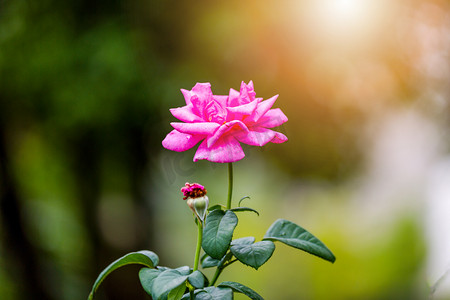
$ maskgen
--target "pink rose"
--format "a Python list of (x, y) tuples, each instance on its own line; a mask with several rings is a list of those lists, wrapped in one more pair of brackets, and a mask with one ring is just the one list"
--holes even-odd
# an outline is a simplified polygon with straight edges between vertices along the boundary
[(276, 143), (283, 143), (288, 139), (284, 134), (269, 129), (280, 125), (289, 120), (280, 109), (270, 109), (279, 95), (266, 100), (256, 98), (252, 81), (247, 84), (242, 82), (240, 92), (230, 89), (229, 96), (213, 95), (210, 83), (197, 83), (190, 91), (182, 89), (181, 91), (185, 98), (186, 106), (170, 109), (173, 116), (184, 122), (171, 122), (173, 129), (161, 143), (167, 149), (179, 152), (188, 150), (203, 140), (195, 154), (193, 161), (204, 159), (214, 162), (225, 163), (238, 161), (245, 157), (243, 150), (240, 143), (256, 146), (262, 146), (269, 142)]

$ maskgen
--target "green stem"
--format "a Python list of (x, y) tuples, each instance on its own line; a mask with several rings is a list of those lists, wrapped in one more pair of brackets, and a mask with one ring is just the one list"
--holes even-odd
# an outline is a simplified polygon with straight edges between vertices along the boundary
[(227, 205), (227, 209), (231, 209), (232, 192), (233, 188), (233, 167), (231, 162), (229, 163), (228, 164), (228, 192)]
[(203, 229), (203, 223), (199, 220), (197, 220), (198, 226), (198, 235), (196, 251), (195, 255), (194, 266), (193, 271), (199, 270), (198, 269), (199, 262), (201, 247), (202, 243)]
[(213, 276), (213, 277), (210, 283), (210, 286), (214, 286), (214, 285), (216, 282), (218, 278), (223, 270), (224, 269), (220, 266), (218, 266), (214, 275)]
[(214, 274), (212, 279), (210, 283), (210, 286), (213, 286), (216, 282), (219, 277), (224, 269), (236, 261), (238, 260), (236, 259), (233, 260), (225, 264), (223, 260), (217, 267), (215, 274)]

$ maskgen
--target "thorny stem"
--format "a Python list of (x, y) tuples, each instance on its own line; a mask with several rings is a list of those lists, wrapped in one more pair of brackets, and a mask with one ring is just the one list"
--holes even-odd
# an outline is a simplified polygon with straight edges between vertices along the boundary
[(233, 188), (233, 167), (231, 162), (229, 163), (228, 164), (228, 192), (227, 205), (227, 209), (231, 209), (232, 192)]

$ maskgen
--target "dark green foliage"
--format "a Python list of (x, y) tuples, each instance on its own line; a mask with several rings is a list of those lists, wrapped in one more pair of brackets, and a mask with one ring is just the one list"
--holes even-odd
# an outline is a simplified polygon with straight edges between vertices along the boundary
[(265, 263), (272, 255), (275, 249), (274, 243), (270, 241), (262, 241), (252, 244), (243, 244), (245, 243), (240, 244), (232, 245), (230, 249), (233, 254), (238, 260), (244, 264), (252, 267), (257, 269)]
[(157, 300), (164, 299), (166, 294), (168, 294), (172, 290), (177, 288), (182, 285), (185, 285), (186, 280), (188, 277), (188, 275), (175, 269), (170, 269), (162, 272), (155, 278), (151, 281), (150, 286), (145, 289), (150, 290), (153, 299)]
[(197, 270), (188, 276), (188, 280), (191, 285), (195, 288), (200, 289), (198, 288), (203, 288), (205, 285), (205, 276), (199, 271)]
[[(203, 268), (217, 267), (216, 272), (210, 285), (214, 285), (224, 268), (237, 261), (252, 267), (256, 270), (269, 260), (275, 249), (274, 241), (279, 241), (295, 248), (300, 249), (334, 263), (335, 257), (327, 247), (309, 232), (297, 225), (289, 221), (281, 219), (274, 222), (265, 234), (263, 241), (255, 242), (255, 237), (244, 237), (232, 241), (233, 232), (239, 220), (232, 210), (224, 211), (218, 207), (207, 216), (204, 226), (202, 246), (206, 253), (201, 257), (201, 264)], [(174, 269), (163, 267), (156, 267), (159, 258), (152, 251), (142, 251), (126, 255), (109, 265), (100, 275), (93, 288), (88, 300), (93, 300), (93, 294), (105, 277), (114, 270), (126, 264), (139, 263), (148, 267), (140, 269), (139, 276), (143, 289), (156, 300), (174, 300), (195, 298), (199, 300), (208, 299), (233, 299), (233, 292), (241, 293), (254, 300), (262, 300), (261, 296), (251, 289), (239, 283), (229, 281), (223, 282), (217, 286), (209, 286), (209, 279), (199, 270), (194, 271), (187, 266)], [(190, 289), (189, 293), (185, 292)]]
[(243, 237), (245, 238), (240, 238), (232, 241), (231, 244), (231, 246), (236, 245), (249, 245), (253, 243), (254, 243), (255, 239), (254, 237)]
[[(232, 300), (233, 298), (233, 291), (231, 288), (219, 287), (207, 287), (207, 288), (195, 291), (195, 295), (194, 300)], [(189, 295), (184, 295), (182, 299), (184, 300), (189, 299)]]
[(264, 240), (280, 241), (281, 242), (292, 247), (302, 250), (331, 262), (334, 262), (336, 258), (330, 250), (318, 239), (310, 233), (298, 225), (289, 221), (281, 219), (279, 219), (273, 223), (264, 236)]
[(257, 214), (259, 217), (259, 212), (251, 208), (245, 207), (239, 207), (231, 209), (231, 211), (236, 212), (241, 212), (248, 211), (253, 212)]
[(231, 211), (214, 210), (210, 213), (206, 219), (204, 228), (203, 237), (202, 247), (207, 254), (213, 258), (218, 259), (222, 258), (225, 254), (229, 247), (233, 234), (234, 228), (237, 226), (238, 220), (237, 216)]
[(209, 268), (219, 266), (217, 265), (221, 262), (219, 261), (221, 260), (213, 258), (206, 254), (205, 254), (202, 256), (201, 263), (202, 268)]
[(249, 297), (250, 299), (255, 300), (263, 300), (263, 298), (253, 290), (246, 286), (236, 282), (226, 281), (227, 282), (223, 282), (218, 285), (220, 287), (227, 287), (232, 288), (234, 292), (242, 293), (243, 294)]
[(160, 275), (163, 271), (163, 270), (158, 269), (142, 268), (139, 272), (139, 277), (141, 284), (143, 288), (147, 293), (151, 295), (152, 289), (151, 290), (153, 280)]
[(91, 292), (88, 299), (93, 299), (95, 293), (99, 286), (102, 282), (110, 273), (119, 268), (126, 265), (133, 264), (138, 264), (146, 266), (152, 268), (158, 264), (159, 260), (158, 256), (154, 252), (146, 250), (130, 253), (118, 259), (112, 263), (100, 273), (92, 288)]
[(193, 272), (189, 267), (186, 266), (175, 269), (173, 269), (162, 267), (158, 269), (154, 269), (144, 268), (140, 270), (139, 277), (144, 290), (154, 299), (163, 300), (168, 299), (172, 300), (177, 299), (181, 299), (187, 287), (187, 280), (195, 289), (200, 289), (204, 287), (206, 282), (204, 275), (198, 270)]
[(176, 288), (172, 289), (168, 294), (167, 299), (170, 300), (177, 300), (181, 299), (184, 294), (186, 290), (186, 286), (185, 285), (181, 285)]

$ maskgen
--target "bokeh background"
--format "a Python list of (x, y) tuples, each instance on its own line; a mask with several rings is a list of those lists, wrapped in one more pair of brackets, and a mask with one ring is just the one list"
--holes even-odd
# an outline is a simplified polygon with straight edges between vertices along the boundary
[[(179, 154), (163, 149), (160, 142), (171, 129), (169, 123), (174, 120), (167, 109), (185, 104), (179, 88), (189, 89), (197, 82), (211, 82), (215, 94), (228, 94), (229, 88), (239, 89), (241, 81), (253, 80), (258, 96), (266, 98), (279, 94), (276, 104), (290, 119), (280, 130), (289, 137), (288, 143), (246, 148), (246, 158), (235, 164), (235, 200), (248, 195), (247, 205), (261, 211), (261, 217), (251, 213), (241, 214), (235, 237), (254, 235), (259, 240), (272, 222), (282, 217), (300, 224), (324, 241), (338, 258), (334, 265), (279, 244), (272, 259), (258, 271), (234, 263), (220, 279), (241, 281), (268, 299), (424, 299), (450, 299), (450, 199), (450, 59), (450, 2), (443, 0), (364, 0), (174, 1), (0, 0), (0, 294), (2, 299), (85, 299), (97, 275), (105, 266), (125, 253), (148, 248), (159, 254), (162, 266), (192, 265), (197, 231), (179, 190), (187, 180), (206, 184), (212, 204), (224, 203), (227, 190), (227, 165), (191, 161), (195, 150)], [(138, 283), (138, 267), (128, 266), (113, 273), (100, 288), (97, 299), (149, 299)]]

